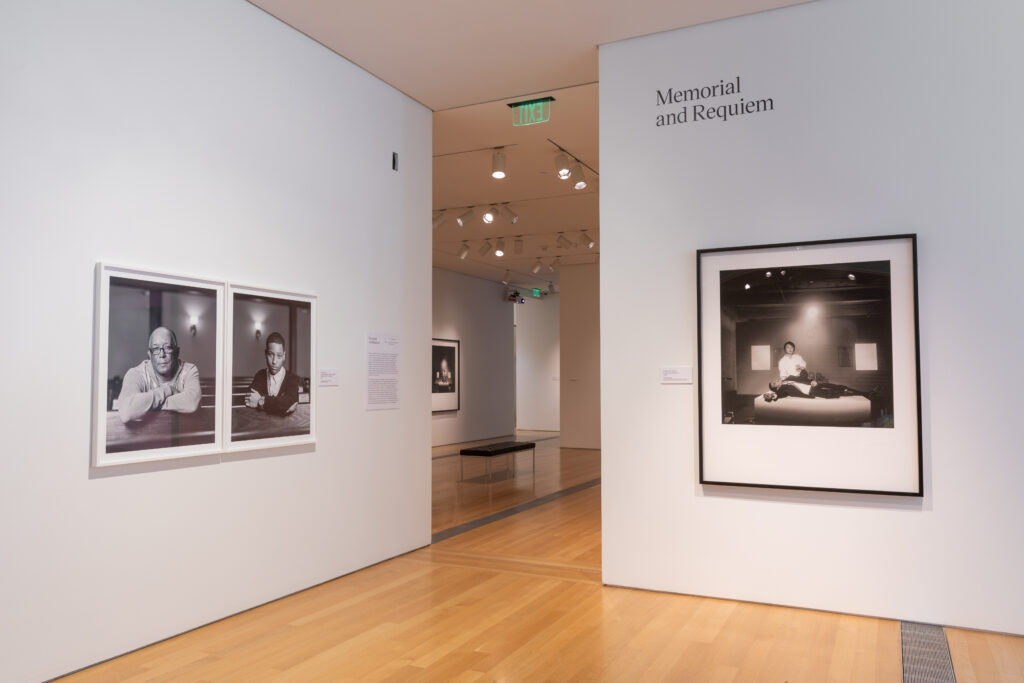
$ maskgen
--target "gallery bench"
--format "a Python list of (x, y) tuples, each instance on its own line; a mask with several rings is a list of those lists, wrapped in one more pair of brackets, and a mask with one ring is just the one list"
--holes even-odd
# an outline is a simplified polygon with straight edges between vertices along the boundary
[(487, 479), (491, 481), (491, 458), (500, 455), (506, 455), (506, 471), (508, 468), (508, 455), (512, 453), (513, 475), (515, 477), (515, 452), (529, 450), (533, 451), (532, 466), (535, 472), (535, 442), (527, 442), (507, 441), (462, 449), (460, 453), (460, 481), (464, 480), (464, 460), (465, 456), (487, 458)]

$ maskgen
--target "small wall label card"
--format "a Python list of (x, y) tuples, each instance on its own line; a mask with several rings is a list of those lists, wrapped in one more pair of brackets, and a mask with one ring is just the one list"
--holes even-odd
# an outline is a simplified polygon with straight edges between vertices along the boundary
[(692, 366), (663, 366), (661, 369), (661, 384), (693, 384), (693, 370)]

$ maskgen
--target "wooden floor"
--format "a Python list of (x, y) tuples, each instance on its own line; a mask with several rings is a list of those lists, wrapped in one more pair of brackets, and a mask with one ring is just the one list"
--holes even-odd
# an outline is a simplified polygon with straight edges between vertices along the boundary
[[(600, 486), (594, 486), (309, 590), (114, 660), (64, 679), (70, 681), (771, 681), (795, 683), (802, 681), (901, 681), (899, 622), (601, 586)], [(959, 682), (1024, 681), (1024, 638), (949, 630), (949, 640)], [(488, 502), (453, 485), (444, 486), (455, 498), (470, 499), (477, 512), (498, 506), (494, 490)], [(526, 472), (519, 472), (524, 480), (508, 486), (506, 502), (525, 496)], [(467, 513), (449, 502), (449, 524)], [(573, 453), (559, 455), (586, 478)], [(438, 458), (434, 466), (448, 468), (452, 458)]]
[(502, 476), (507, 456), (491, 457), (494, 474), (492, 483), (488, 484), (482, 480), (486, 470), (486, 459), (474, 457), (465, 458), (465, 481), (460, 481), (460, 450), (469, 444), (434, 447), (433, 455), (432, 529), (435, 533), (595, 479), (600, 478), (600, 450), (561, 448), (557, 432), (518, 432), (514, 436), (471, 442), (473, 446), (505, 440), (535, 441), (536, 445), (536, 473), (531, 470), (532, 457), (528, 451), (516, 454), (517, 472), (515, 477)]

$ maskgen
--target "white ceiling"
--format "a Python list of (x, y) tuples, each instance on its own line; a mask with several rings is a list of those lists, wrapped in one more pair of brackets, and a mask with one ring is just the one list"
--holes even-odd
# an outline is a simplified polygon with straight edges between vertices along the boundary
[(253, 3), (435, 111), (598, 81), (597, 46), (610, 42), (801, 3), (808, 0), (525, 0), (497, 2), (485, 0), (249, 0)]
[[(554, 157), (560, 146), (598, 173), (598, 46), (620, 40), (801, 3), (810, 0), (522, 0), (518, 2), (490, 2), (486, 0), (371, 0), (248, 0), (434, 111), (434, 211), (507, 202), (521, 217), (514, 226), (502, 218), (488, 226), (478, 219), (462, 229), (455, 224), (454, 213), (434, 231), (434, 265), (499, 282), (510, 268), (512, 283), (524, 287), (543, 287), (559, 278), (546, 267), (556, 255), (565, 264), (595, 262), (599, 249), (598, 176), (586, 170), (589, 187), (579, 192), (554, 175)], [(550, 122), (515, 128), (507, 102), (548, 95), (555, 97)], [(490, 178), (491, 149), (504, 145), (509, 175), (502, 181)], [(506, 257), (480, 256), (477, 250), (485, 238), (506, 237)], [(598, 241), (592, 250), (579, 244), (581, 228)], [(559, 231), (577, 245), (566, 249), (554, 246)], [(456, 257), (463, 239), (468, 241), (473, 249), (464, 261)], [(520, 257), (512, 254), (515, 236), (522, 235), (524, 250)], [(530, 268), (539, 256), (546, 266), (535, 276)]]

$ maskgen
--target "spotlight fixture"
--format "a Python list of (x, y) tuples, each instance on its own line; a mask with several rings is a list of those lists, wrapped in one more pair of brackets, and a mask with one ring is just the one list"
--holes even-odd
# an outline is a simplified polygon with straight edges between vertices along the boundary
[(519, 220), (519, 215), (512, 210), (510, 208), (507, 204), (501, 206), (501, 212), (509, 222), (510, 224), (514, 224)]
[(190, 316), (190, 332), (192, 336), (196, 336), (197, 332), (198, 321), (198, 317), (193, 315), (194, 316)]
[(521, 255), (523, 251), (523, 240), (520, 238), (516, 238), (514, 241), (514, 255)]
[(458, 256), (460, 260), (464, 260), (467, 256), (470, 250), (469, 245), (464, 241), (461, 246), (459, 251)]
[(852, 281), (855, 281), (856, 279), (856, 275), (852, 273), (848, 274), (848, 279)]
[(255, 338), (258, 342), (262, 337), (261, 323), (256, 321), (254, 325), (255, 331)]
[(555, 165), (557, 177), (561, 180), (566, 180), (570, 178), (571, 173), (570, 162), (568, 156), (564, 152), (560, 152), (555, 158)]
[(586, 188), (587, 184), (581, 164), (577, 163), (573, 166), (571, 173), (571, 181), (572, 179), (574, 189), (578, 190), (582, 190)]
[(744, 289), (747, 290), (749, 290), (751, 287), (752, 286), (748, 283), (744, 285)]
[(495, 207), (491, 206), (482, 214), (482, 218), (483, 222), (489, 224), (493, 223), (498, 212)]
[(582, 243), (589, 249), (593, 248), (596, 242), (589, 236), (585, 230), (581, 231)]
[(493, 246), (490, 240), (486, 240), (478, 251), (480, 256), (485, 256), (492, 250)]
[(456, 221), (460, 227), (464, 227), (473, 219), (474, 215), (473, 209), (471, 206), (467, 211), (457, 217)]
[(494, 179), (502, 179), (506, 177), (506, 162), (505, 155), (501, 148), (496, 148), (492, 156), (492, 170), (491, 174)]
[(503, 278), (502, 279), (502, 284), (507, 286), (509, 284), (510, 278), (510, 270), (507, 269), (504, 274)]
[(549, 271), (553, 272), (560, 267), (561, 263), (560, 261), (560, 257), (555, 257), (548, 266)]
[(531, 269), (532, 273), (536, 274), (540, 271), (543, 265), (539, 257), (537, 257)]
[(504, 256), (504, 238), (498, 238), (496, 242), (495, 256), (500, 257)]
[(434, 217), (432, 221), (433, 229), (439, 228), (444, 222), (446, 218), (446, 212), (442, 211)]
[(559, 233), (556, 243), (559, 247), (568, 249), (575, 245), (567, 239), (562, 233)]
[(772, 272), (770, 271), (766, 271), (765, 276), (767, 278), (771, 278), (772, 276)]

